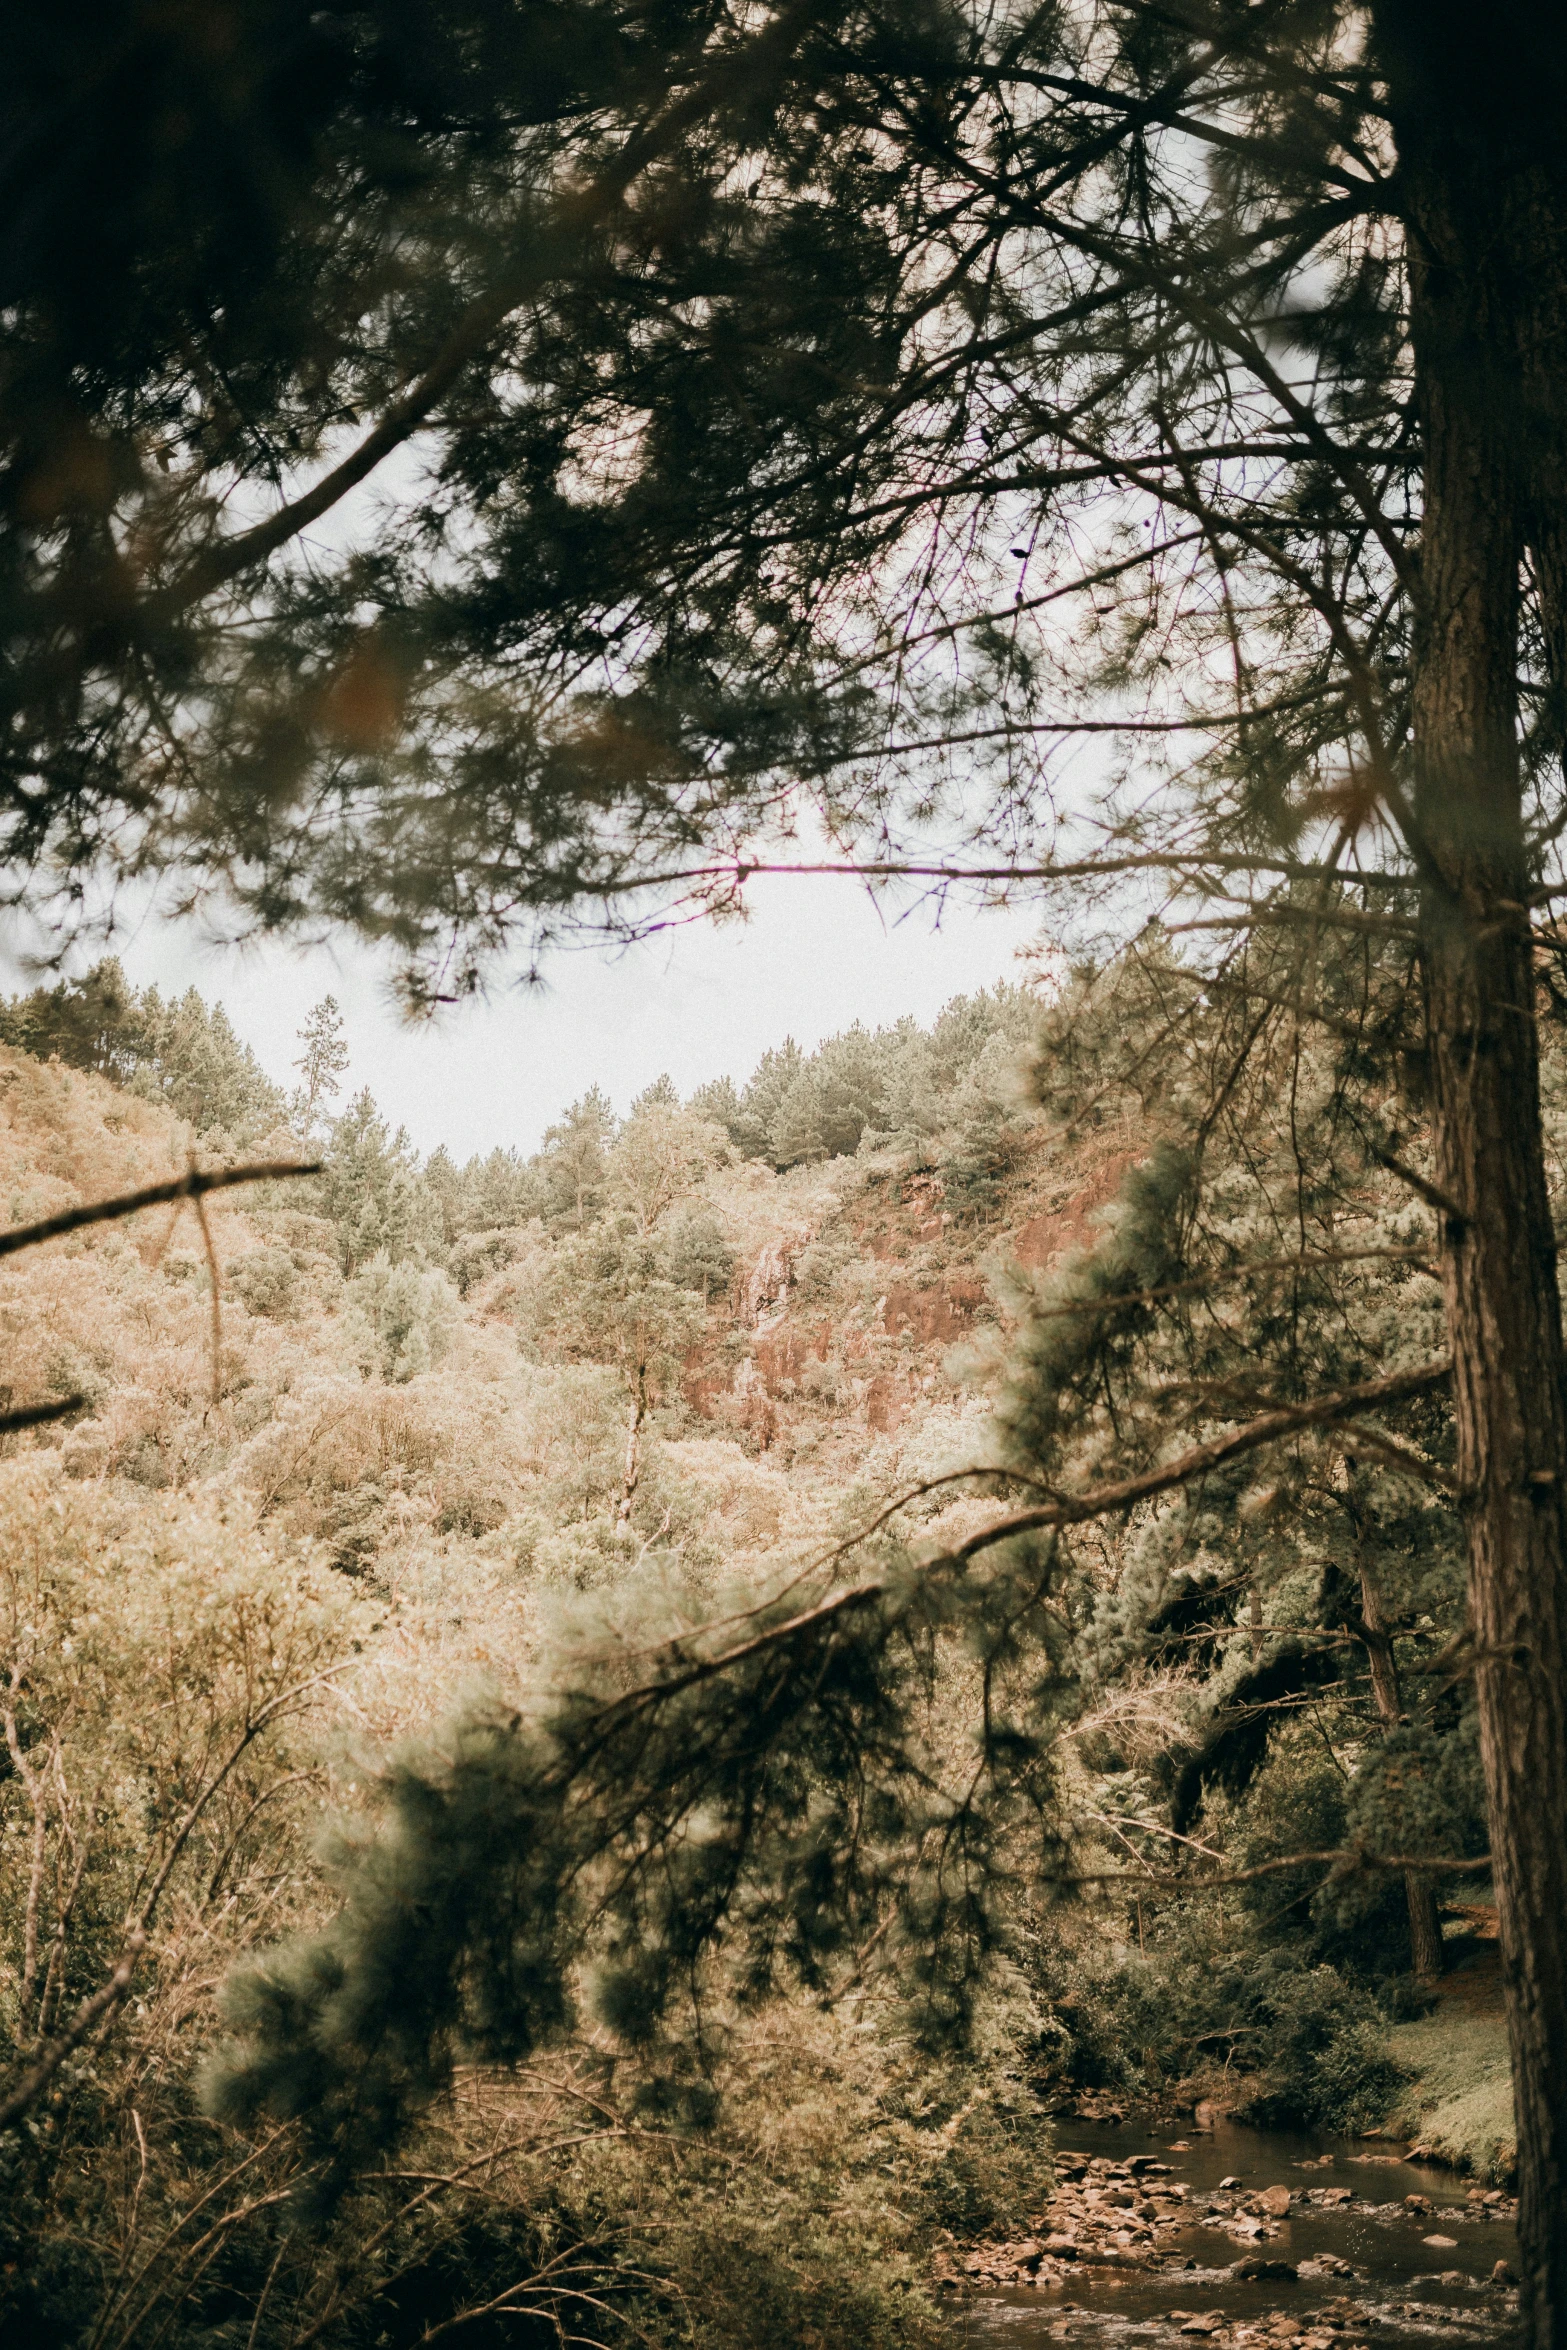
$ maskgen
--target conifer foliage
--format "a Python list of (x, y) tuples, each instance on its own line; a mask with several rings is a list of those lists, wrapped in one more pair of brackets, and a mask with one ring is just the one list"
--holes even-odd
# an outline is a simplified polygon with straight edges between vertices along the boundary
[(251, 1048), (238, 1038), (221, 1003), (209, 1005), (192, 986), (180, 1000), (166, 1003), (155, 987), (140, 992), (130, 987), (118, 962), (110, 957), (79, 980), (39, 989), (0, 1005), (0, 1040), (39, 1058), (97, 1072), (149, 1100), (164, 1104), (210, 1144), (221, 1139), (236, 1147), (252, 1145), (287, 1123), (288, 1108), (282, 1091), (265, 1074)]

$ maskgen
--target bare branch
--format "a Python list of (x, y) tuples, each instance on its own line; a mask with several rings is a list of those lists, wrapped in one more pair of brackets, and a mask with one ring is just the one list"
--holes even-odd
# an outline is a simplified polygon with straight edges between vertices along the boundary
[(1295, 1406), (1285, 1406), (1137, 1476), (1076, 1496), (1070, 1496), (999, 1522), (969, 1538), (949, 1555), (965, 1561), (997, 1543), (1023, 1533), (1076, 1524), (1128, 1507), (1185, 1484), (1249, 1452), (1310, 1427), (1331, 1424), (1444, 1385), (1451, 1373), (1451, 1360), (1445, 1356), (1412, 1372), (1398, 1373)]
[[(94, 1224), (122, 1219), (150, 1206), (192, 1198), (245, 1183), (306, 1177), (320, 1172), (320, 1161), (302, 1162), (260, 1162), (237, 1168), (204, 1172), (195, 1171), (131, 1193), (66, 1211), (36, 1223), (0, 1233), (0, 1258)], [(77, 1407), (74, 1401), (59, 1406), (59, 1412)], [(53, 1406), (45, 1416), (59, 1416)]]
[(35, 1426), (47, 1424), (65, 1417), (85, 1406), (86, 1399), (79, 1394), (73, 1394), (54, 1402), (17, 1408), (0, 1414), (0, 1435), (22, 1431)]

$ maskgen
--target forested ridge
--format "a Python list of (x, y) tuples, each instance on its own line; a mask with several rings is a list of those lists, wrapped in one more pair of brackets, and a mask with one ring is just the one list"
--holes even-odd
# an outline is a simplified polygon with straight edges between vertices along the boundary
[[(1431, 2134), (1486, 2177), (1509, 2167), (1507, 2089), (1422, 2117), (1418, 2021), (1488, 1894), (1448, 1410), (1420, 1140), (1364, 1131), (1367, 967), (1324, 962), (1345, 1017), (1336, 1044), (1286, 1018), (1208, 1116), (1233, 1021), (1154, 932), (1103, 969), (1060, 965), (896, 1028), (771, 1051), (745, 1086), (652, 1087), (621, 1116), (591, 1087), (531, 1154), (420, 1158), (366, 1095), (339, 1100), (346, 1053), (330, 1001), (306, 1027), (293, 1089), (268, 1078), (218, 1007), (134, 992), (112, 964), (0, 1011), (3, 1172), (12, 1227), (200, 1165), (319, 1156), (320, 1172), (82, 1232), (6, 1261), (0, 1283), (13, 1400), (75, 1398), (64, 1420), (5, 1440), (4, 2010), (14, 2086), (130, 1957), (129, 1982), (7, 2120), (4, 2302), (23, 2337), (85, 2343), (489, 2340), (557, 2325), (598, 2340), (919, 2342), (935, 2329), (955, 2247), (1025, 2237), (1049, 2193), (1053, 2111), (1215, 2098), (1264, 2120)], [(1282, 1416), (1273, 1444), (1225, 1453), (1263, 1392)], [(1311, 1401), (1380, 1384), (1381, 1408), (1337, 1423)], [(1567, 1057), (1551, 1051), (1552, 1135), (1567, 1115)]]

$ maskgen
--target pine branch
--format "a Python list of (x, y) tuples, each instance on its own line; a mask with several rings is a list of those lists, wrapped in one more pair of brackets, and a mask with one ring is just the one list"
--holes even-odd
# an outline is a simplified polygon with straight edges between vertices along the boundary
[[(1077, 1495), (1058, 1495), (1042, 1505), (995, 1522), (929, 1562), (929, 1567), (965, 1562), (999, 1543), (1025, 1533), (1054, 1530), (1106, 1516), (1185, 1485), (1238, 1457), (1312, 1426), (1330, 1425), (1440, 1387), (1451, 1375), (1451, 1361), (1445, 1359), (1269, 1413), (1222, 1437), (1188, 1450), (1170, 1462), (1130, 1478)], [(667, 1677), (651, 1680), (611, 1701), (600, 1717), (606, 1728), (618, 1717), (658, 1704), (788, 1642), (873, 1605), (892, 1593), (891, 1578), (871, 1578), (845, 1589), (711, 1657), (694, 1661)], [(686, 1642), (681, 1638), (667, 1643), (664, 1653), (679, 1656)], [(886, 1523), (896, 1503), (872, 1522), (876, 1528)]]
[(956, 1560), (966, 1560), (1017, 1534), (1077, 1524), (1127, 1508), (1188, 1483), (1252, 1451), (1310, 1427), (1328, 1425), (1437, 1388), (1451, 1377), (1451, 1360), (1445, 1356), (1414, 1371), (1399, 1373), (1264, 1415), (1228, 1435), (1191, 1449), (1168, 1463), (1122, 1481), (1015, 1515), (975, 1534), (949, 1554)]
[(1187, 1891), (1217, 1889), (1249, 1883), (1267, 1876), (1307, 1866), (1328, 1866), (1340, 1877), (1360, 1868), (1391, 1872), (1433, 1875), (1489, 1873), (1493, 1865), (1492, 1855), (1464, 1858), (1447, 1855), (1384, 1854), (1359, 1847), (1294, 1852), (1240, 1870), (1209, 1874), (1125, 1871), (1076, 1873), (1058, 1881), (1074, 1885), (1111, 1885), (1124, 1883), (1146, 1888), (1152, 1886)]
[(1058, 862), (982, 864), (916, 861), (882, 858), (794, 861), (736, 856), (693, 866), (652, 871), (617, 879), (616, 894), (686, 884), (722, 883), (737, 891), (755, 877), (843, 877), (867, 883), (899, 879), (998, 884), (1087, 880), (1138, 873), (1185, 875), (1258, 873), (1293, 881), (1326, 881), (1347, 886), (1405, 891), (1412, 887), (1412, 876), (1375, 869), (1350, 868), (1236, 851), (1173, 850), (1128, 852)]
[(579, 258), (585, 238), (611, 217), (639, 176), (673, 149), (683, 135), (723, 106), (748, 94), (781, 66), (823, 9), (823, 0), (795, 0), (753, 39), (719, 57), (693, 87), (628, 137), (614, 161), (585, 187), (560, 198), (544, 222), (525, 224), (526, 259), (469, 308), (430, 364), (352, 453), (305, 493), (250, 529), (196, 557), (157, 601), (162, 616), (183, 611), (276, 552), (331, 510), (423, 425), (512, 313), (543, 290)]

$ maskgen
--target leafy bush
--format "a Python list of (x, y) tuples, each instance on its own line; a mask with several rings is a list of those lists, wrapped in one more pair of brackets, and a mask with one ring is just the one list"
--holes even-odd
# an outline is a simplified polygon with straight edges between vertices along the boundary
[(404, 1384), (440, 1363), (450, 1345), (457, 1318), (457, 1296), (445, 1273), (406, 1262), (393, 1264), (383, 1252), (377, 1255), (349, 1285), (350, 1339), (362, 1368), (395, 1384)]
[(227, 1285), (252, 1314), (275, 1320), (290, 1320), (298, 1310), (298, 1273), (291, 1253), (282, 1247), (255, 1249), (232, 1261), (226, 1270)]
[(1348, 2134), (1382, 2124), (1407, 2076), (1387, 2048), (1388, 2018), (1371, 1998), (1332, 1968), (1291, 1965), (1258, 1986), (1253, 2003), (1264, 2024), (1257, 2045), (1263, 2084), (1245, 2102), (1246, 2117), (1260, 2123), (1299, 2124)]
[(1389, 2011), (1370, 1989), (1331, 1965), (1313, 1962), (1308, 1946), (1256, 1944), (1244, 1913), (1197, 1901), (1165, 1915), (1148, 1950), (1115, 1955), (1096, 1937), (1049, 1928), (1035, 1941), (1032, 1975), (1048, 2014), (1042, 2047), (1050, 2073), (1076, 2085), (1156, 2098), (1176, 2093), (1219, 2094), (1256, 2122), (1353, 2131), (1383, 2121), (1405, 2076), (1388, 2051)]

